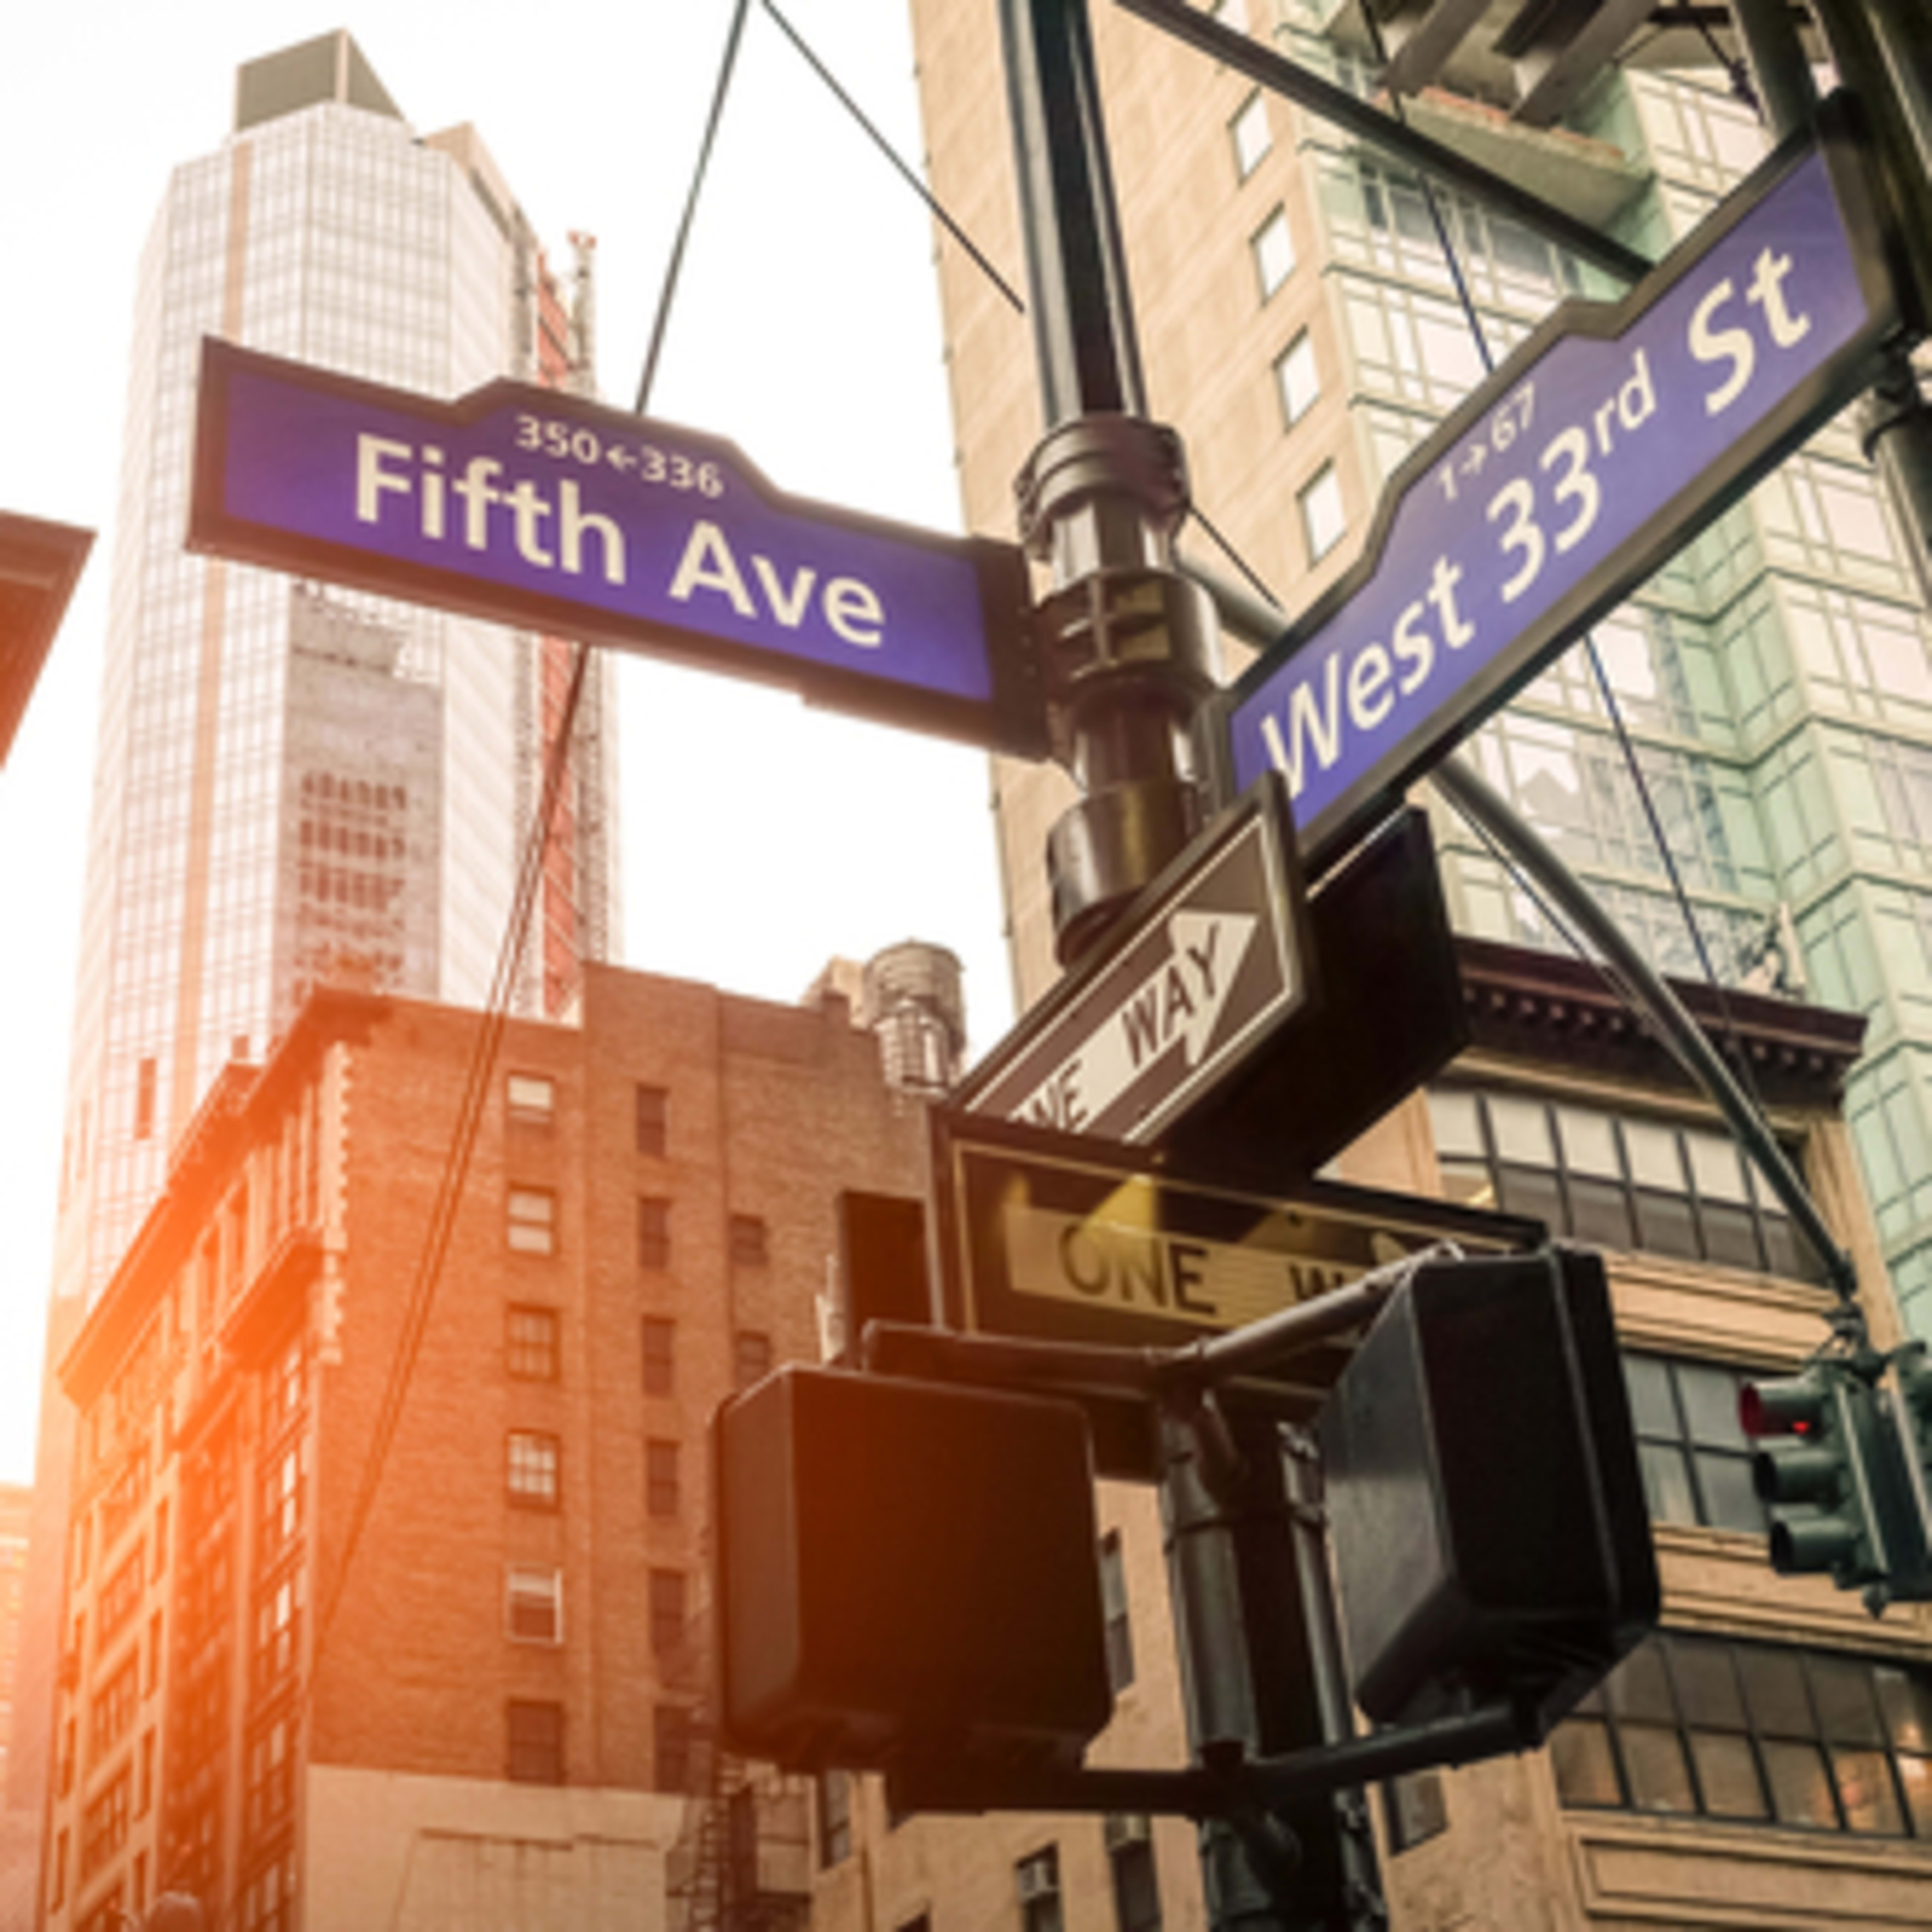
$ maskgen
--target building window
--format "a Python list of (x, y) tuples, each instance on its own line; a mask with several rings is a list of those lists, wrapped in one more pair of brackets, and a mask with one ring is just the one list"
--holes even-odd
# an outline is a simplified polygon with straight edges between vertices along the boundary
[(530, 1124), (548, 1124), (554, 1118), (555, 1090), (554, 1081), (547, 1076), (511, 1072), (506, 1079), (506, 1106), (511, 1119)]
[(267, 1460), (259, 1485), (258, 1530), (258, 1561), (265, 1566), (274, 1564), (286, 1554), (302, 1527), (304, 1494), (303, 1444), (299, 1437), (279, 1455)]
[(286, 1849), (256, 1874), (242, 1894), (238, 1932), (290, 1932), (296, 1922), (295, 1858), (292, 1850)]
[(255, 1604), (252, 1682), (257, 1696), (278, 1686), (292, 1676), (298, 1660), (301, 1617), (305, 1594), (305, 1571), (298, 1568), (292, 1575), (285, 1576), (274, 1588), (260, 1593)]
[(668, 1317), (645, 1316), (642, 1322), (643, 1386), (645, 1394), (654, 1396), (669, 1396), (674, 1393), (675, 1384), (674, 1342), (676, 1323)]
[(635, 1145), (638, 1154), (662, 1158), (667, 1154), (668, 1091), (662, 1088), (640, 1084), (635, 1088)]
[(508, 1375), (521, 1379), (556, 1382), (560, 1373), (560, 1324), (557, 1310), (550, 1307), (513, 1304), (507, 1308), (506, 1318), (506, 1360)]
[(820, 1773), (816, 1781), (819, 1857), (821, 1867), (829, 1868), (850, 1857), (853, 1849), (852, 1815), (852, 1781), (849, 1772), (833, 1768)]
[(1015, 1868), (1016, 1887), (1022, 1911), (1023, 1932), (1063, 1932), (1064, 1924), (1056, 1846), (1051, 1845), (1018, 1861)]
[(138, 1064), (135, 1105), (134, 1137), (139, 1140), (150, 1138), (154, 1132), (156, 1101), (157, 1062), (153, 1057), (143, 1058)]
[(98, 1604), (98, 1643), (104, 1648), (140, 1610), (145, 1586), (143, 1550), (139, 1544), (101, 1586)]
[(244, 1814), (245, 1832), (255, 1840), (285, 1822), (293, 1804), (293, 1779), (288, 1718), (284, 1714), (262, 1727), (249, 1742), (244, 1765)]
[(658, 1704), (653, 1711), (653, 1789), (662, 1794), (682, 1794), (689, 1792), (692, 1784), (692, 1716), (686, 1706)]
[(1277, 206), (1251, 239), (1251, 249), (1257, 273), (1262, 298), (1265, 301), (1288, 279), (1296, 266), (1296, 256), (1285, 209)]
[(1529, 1095), (1446, 1088), (1429, 1090), (1428, 1102), (1445, 1190), (1452, 1198), (1545, 1221), (1552, 1232), (1606, 1248), (1714, 1262), (1815, 1282), (1820, 1274), (1785, 1215), (1763, 1197), (1729, 1136), (1716, 1130), (1646, 1119), (1566, 1102), (1555, 1104)]
[(64, 1828), (58, 1832), (49, 1869), (47, 1910), (50, 1912), (62, 1906), (65, 1899), (67, 1868), (70, 1838), (68, 1831)]
[(1738, 1402), (1747, 1372), (1718, 1364), (1630, 1353), (1622, 1358), (1650, 1513), (1654, 1520), (1764, 1534), (1766, 1513), (1753, 1486), (1750, 1461), (1753, 1445), (1740, 1426)]
[(646, 1442), (646, 1496), (647, 1514), (650, 1517), (662, 1520), (676, 1518), (680, 1510), (679, 1443), (674, 1440), (653, 1438)]
[(554, 1646), (562, 1642), (562, 1573), (555, 1567), (508, 1565), (506, 1572), (506, 1616), (507, 1634), (514, 1641)]
[(1253, 172), (1272, 147), (1272, 135), (1264, 98), (1258, 91), (1250, 95), (1228, 124), (1238, 176), (1244, 180)]
[(1320, 394), (1319, 374), (1310, 336), (1305, 329), (1298, 334), (1274, 365), (1276, 382), (1286, 422), (1292, 426), (1310, 408)]
[(1339, 479), (1333, 463), (1324, 464), (1297, 497), (1303, 530), (1310, 562), (1318, 561), (1335, 546), (1346, 532), (1346, 520)]
[(116, 1670), (91, 1701), (88, 1730), (88, 1759), (90, 1767), (98, 1766), (128, 1734), (134, 1725), (140, 1702), (138, 1646)]
[(131, 1810), (132, 1782), (130, 1773), (124, 1769), (88, 1803), (82, 1815), (80, 1882), (84, 1886), (118, 1855), (126, 1841)]
[(670, 1200), (660, 1197), (643, 1196), (638, 1201), (638, 1262), (642, 1268), (661, 1270), (669, 1267), (670, 1259)]
[(770, 1372), (774, 1357), (770, 1335), (762, 1331), (740, 1330), (734, 1336), (734, 1372), (736, 1387), (741, 1390), (751, 1387)]
[(1118, 1531), (1108, 1531), (1100, 1540), (1100, 1564), (1106, 1660), (1110, 1688), (1116, 1694), (1134, 1682), (1135, 1667), (1121, 1540)]
[(1440, 1834), (1448, 1828), (1444, 1788), (1440, 1774), (1432, 1769), (1403, 1775), (1386, 1781), (1381, 1786), (1384, 1818), (1390, 1850), (1399, 1853)]
[(1652, 1637), (1636, 1650), (1552, 1733), (1550, 1750), (1561, 1802), (1574, 1808), (1612, 1808), (1814, 1828), (1867, 1836), (1932, 1838), (1932, 1678), (1921, 1672), (1837, 1654), (1673, 1634)]
[(538, 1432), (514, 1431), (508, 1435), (507, 1455), (507, 1486), (511, 1501), (525, 1506), (554, 1508), (560, 1501), (560, 1443), (556, 1436)]
[(1104, 1820), (1104, 1838), (1109, 1861), (1117, 1932), (1160, 1932), (1162, 1916), (1150, 1820), (1145, 1814), (1114, 1814)]
[(561, 1786), (565, 1781), (563, 1707), (556, 1702), (512, 1700), (507, 1703), (507, 1776), (511, 1781)]
[(674, 1654), (683, 1649), (687, 1631), (686, 1578), (682, 1570), (652, 1569), (649, 1573), (649, 1631), (652, 1652), (660, 1657)]
[(554, 1194), (548, 1190), (515, 1186), (509, 1190), (507, 1202), (508, 1241), (513, 1251), (550, 1256), (556, 1249), (556, 1202)]
[(768, 1259), (766, 1223), (760, 1218), (748, 1215), (734, 1214), (728, 1218), (728, 1240), (730, 1259), (734, 1266), (764, 1266)]

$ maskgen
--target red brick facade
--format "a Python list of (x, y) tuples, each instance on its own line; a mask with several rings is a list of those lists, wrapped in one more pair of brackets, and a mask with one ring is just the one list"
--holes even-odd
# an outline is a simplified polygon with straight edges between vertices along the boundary
[[(179, 1153), (167, 1190), (64, 1366), (82, 1423), (44, 1906), (50, 1928), (103, 1927), (169, 1888), (196, 1892), (226, 1928), (350, 1926), (421, 1887), (508, 1888), (528, 1922), (564, 1924), (599, 1902), (663, 1897), (663, 1857), (682, 1824), (687, 1716), (698, 1689), (709, 1414), (737, 1379), (784, 1357), (813, 1357), (841, 1188), (919, 1191), (919, 1105), (884, 1086), (876, 1044), (835, 998), (814, 1009), (772, 1007), (689, 984), (591, 968), (579, 1026), (511, 1023), (483, 1092), (480, 1126), (425, 1314), (418, 1291), (481, 1021), (473, 1012), (334, 992), (318, 994), (266, 1067), (218, 1087)], [(381, 1480), (362, 1516), (373, 1443), (388, 1436)], [(401, 1402), (391, 1398), (394, 1365), (417, 1336)]]

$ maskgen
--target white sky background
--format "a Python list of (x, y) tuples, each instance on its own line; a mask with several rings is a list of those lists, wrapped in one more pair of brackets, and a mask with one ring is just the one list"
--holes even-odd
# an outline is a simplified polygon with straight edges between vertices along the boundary
[[(29, 1479), (81, 902), (88, 796), (136, 259), (173, 167), (226, 138), (238, 64), (339, 26), (347, 27), (418, 134), (472, 121), (560, 268), (571, 228), (598, 236), (598, 367), (605, 400), (630, 406), (722, 52), (731, 0), (630, 0), (630, 4), (392, 0), (364, 19), (276, 0), (90, 0), (18, 10), (0, 68), (0, 509), (93, 526), (97, 543), (0, 783), (0, 1481)], [(970, 748), (812, 712), (786, 695), (626, 658), (620, 666), (625, 944), (627, 963), (790, 1002), (835, 952), (856, 958), (908, 936), (945, 943), (963, 958), (975, 1053), (1011, 1022), (984, 756)], [(660, 364), (651, 413), (730, 437), (781, 488), (939, 529), (959, 528), (928, 215), (922, 206), (754, 3)], [(788, 17), (914, 166), (920, 152), (904, 0), (781, 0)], [(1024, 324), (1015, 318), (1013, 352), (1031, 357)]]

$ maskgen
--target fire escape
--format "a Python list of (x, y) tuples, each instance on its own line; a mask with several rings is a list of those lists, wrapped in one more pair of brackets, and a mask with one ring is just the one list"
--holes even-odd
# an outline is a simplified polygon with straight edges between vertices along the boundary
[(668, 1932), (804, 1932), (811, 1905), (811, 1795), (808, 1781), (730, 1754), (719, 1741), (706, 1618), (702, 1611), (691, 1623), (682, 1653), (664, 1675), (665, 1689), (691, 1694), (688, 1791), (682, 1829), (667, 1858)]

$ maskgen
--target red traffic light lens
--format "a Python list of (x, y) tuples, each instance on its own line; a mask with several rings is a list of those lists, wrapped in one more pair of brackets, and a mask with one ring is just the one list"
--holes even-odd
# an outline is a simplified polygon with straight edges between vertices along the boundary
[(1790, 1413), (1790, 1406), (1767, 1402), (1760, 1384), (1747, 1383), (1740, 1388), (1738, 1402), (1739, 1424), (1744, 1434), (1754, 1437), (1775, 1434), (1789, 1434), (1802, 1436), (1814, 1434), (1816, 1424), (1811, 1417)]

